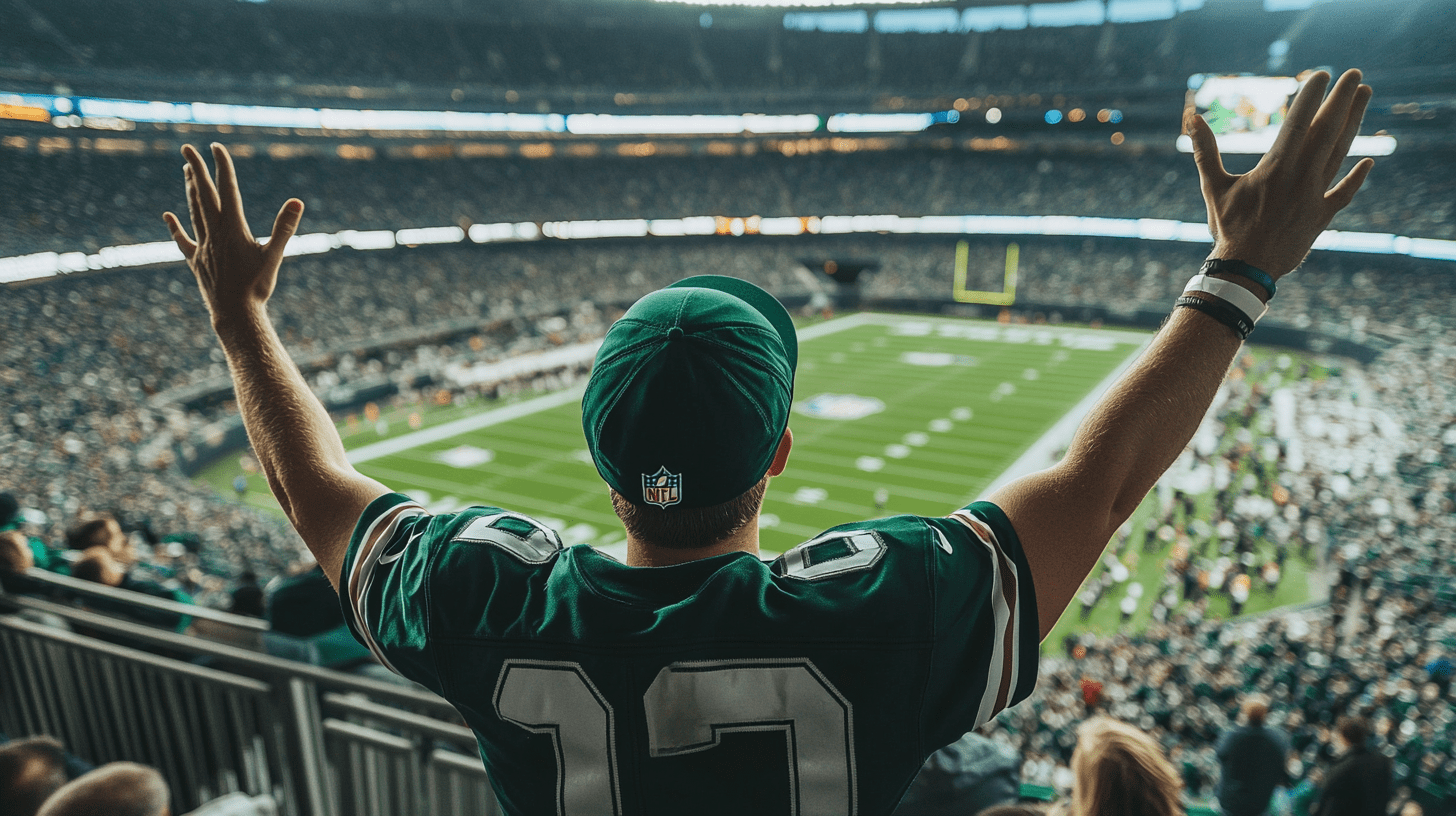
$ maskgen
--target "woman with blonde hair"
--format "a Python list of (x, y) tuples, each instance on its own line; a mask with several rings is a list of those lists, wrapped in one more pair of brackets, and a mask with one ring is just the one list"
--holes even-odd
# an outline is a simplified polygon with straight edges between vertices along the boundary
[(1057, 816), (1177, 816), (1184, 812), (1180, 804), (1181, 782), (1173, 766), (1157, 743), (1146, 733), (1123, 722), (1099, 715), (1084, 722), (1078, 729), (1078, 740), (1071, 761), (1074, 778), (1070, 799), (1052, 811)]

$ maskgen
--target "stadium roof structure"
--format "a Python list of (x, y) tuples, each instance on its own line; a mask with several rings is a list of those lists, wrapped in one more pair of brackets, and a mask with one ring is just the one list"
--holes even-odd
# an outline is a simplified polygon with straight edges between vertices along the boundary
[[(598, 21), (608, 18), (644, 23), (669, 22), (676, 18), (695, 20), (704, 11), (723, 11), (745, 16), (807, 10), (872, 10), (909, 7), (937, 7), (957, 9), (1024, 4), (1008, 0), (882, 0), (867, 2), (863, 0), (534, 0), (527, 4), (512, 0), (377, 0), (250, 0), (258, 3), (375, 14), (383, 13), (404, 15), (421, 14), (450, 17), (495, 17), (525, 20), (547, 19), (559, 22), (572, 16)], [(1034, 0), (1040, 4), (1077, 4), (1087, 0)], [(1177, 7), (1181, 0), (1150, 0)]]

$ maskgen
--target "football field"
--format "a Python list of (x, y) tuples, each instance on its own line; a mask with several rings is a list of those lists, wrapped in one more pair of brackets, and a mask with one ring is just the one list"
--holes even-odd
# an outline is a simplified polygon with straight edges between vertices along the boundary
[[(1022, 467), (1042, 467), (1075, 423), (1060, 422), (1084, 411), (1095, 388), (1129, 360), (1149, 337), (1143, 333), (1048, 326), (1020, 326), (948, 318), (855, 314), (801, 329), (801, 352), (791, 424), (796, 440), (786, 473), (772, 481), (760, 523), (765, 554), (777, 554), (835, 524), (895, 513), (942, 515), (977, 497), (1043, 439)], [(579, 389), (506, 404), (426, 411), (420, 430), (381, 436), (371, 426), (346, 422), (346, 444), (357, 467), (363, 472), (441, 512), (475, 504), (489, 504), (527, 513), (560, 530), (567, 543), (592, 543), (615, 552), (625, 541), (602, 482), (588, 456), (580, 423)], [(232, 464), (221, 485), (238, 473)], [(265, 506), (272, 497), (248, 496)], [(885, 498), (882, 509), (876, 506), (877, 491)], [(406, 425), (397, 417), (388, 427)]]

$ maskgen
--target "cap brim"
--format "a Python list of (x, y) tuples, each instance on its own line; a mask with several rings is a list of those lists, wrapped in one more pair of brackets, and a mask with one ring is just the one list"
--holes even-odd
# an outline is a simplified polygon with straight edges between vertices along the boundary
[(791, 370), (796, 372), (798, 355), (797, 336), (793, 321), (786, 308), (772, 295), (763, 289), (743, 279), (718, 275), (700, 275), (682, 279), (665, 288), (680, 288), (689, 287), (713, 289), (736, 297), (746, 302), (766, 319), (780, 335)]

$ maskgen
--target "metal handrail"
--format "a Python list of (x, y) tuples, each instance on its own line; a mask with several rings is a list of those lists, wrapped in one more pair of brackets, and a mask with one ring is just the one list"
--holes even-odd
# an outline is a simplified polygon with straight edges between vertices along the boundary
[(267, 683), (254, 679), (140, 651), (42, 624), (16, 617), (5, 617), (5, 625), (29, 634), (40, 636), (81, 649), (192, 677), (238, 690), (262, 695), (269, 693), (270, 687)]
[(439, 721), (422, 721), (418, 715), (396, 708), (336, 693), (324, 693), (322, 699), (325, 708), (357, 715), (395, 726), (412, 730), (439, 739), (475, 745), (476, 739), (473, 731), (467, 727)]
[(397, 704), (445, 712), (453, 719), (459, 716), (448, 702), (427, 690), (407, 687), (288, 660), (209, 640), (162, 630), (53, 602), (31, 597), (10, 594), (0, 596), (0, 605), (33, 610), (53, 614), (92, 630), (104, 632), (153, 645), (209, 657), (227, 663), (246, 667), (262, 673), (308, 680), (330, 688), (348, 689)]
[(144, 593), (117, 588), (36, 568), (31, 568), (22, 573), (28, 579), (74, 593), (116, 601), (132, 605), (210, 621), (243, 629), (263, 632), (270, 631), (271, 627), (267, 621), (257, 618), (230, 613), (206, 607), (158, 598)]
[(430, 755), (431, 763), (445, 766), (454, 771), (458, 771), (480, 776), (484, 779), (489, 776), (478, 756), (469, 756), (455, 753), (441, 749), (434, 749)]
[(322, 720), (322, 726), (325, 733), (347, 736), (351, 741), (368, 745), (398, 754), (411, 755), (415, 749), (414, 743), (410, 740), (345, 721), (330, 718)]

